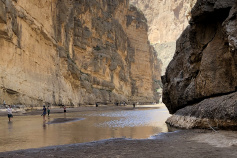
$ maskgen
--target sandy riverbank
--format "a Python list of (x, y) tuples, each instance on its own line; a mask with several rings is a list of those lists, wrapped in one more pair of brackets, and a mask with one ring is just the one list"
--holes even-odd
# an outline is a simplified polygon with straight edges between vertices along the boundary
[(36, 149), (32, 149), (1, 153), (0, 152), (0, 157), (8, 158), (12, 157), (23, 158), (42, 157), (46, 158), (55, 157), (71, 157), (69, 158), (84, 157), (132, 157), (136, 158), (141, 157), (173, 158), (203, 158), (201, 157), (210, 158), (233, 158), (237, 157), (237, 152), (236, 148), (237, 142), (237, 133), (235, 132), (220, 131), (216, 133), (208, 130), (191, 130), (187, 131), (182, 131), (170, 133), (164, 133), (154, 137), (154, 139), (139, 140), (117, 139), (113, 139), (87, 143), (58, 146), (57, 146)]

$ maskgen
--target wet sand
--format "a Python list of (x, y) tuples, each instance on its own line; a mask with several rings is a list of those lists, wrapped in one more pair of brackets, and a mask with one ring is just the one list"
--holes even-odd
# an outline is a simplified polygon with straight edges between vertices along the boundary
[[(146, 157), (169, 158), (198, 158), (202, 157), (209, 158), (226, 158), (224, 157), (233, 158), (237, 158), (237, 132), (231, 131), (222, 131), (214, 132), (210, 130), (181, 130), (177, 132), (162, 133), (150, 139), (135, 140), (122, 138), (105, 140), (86, 143), (56, 146), (47, 147), (35, 149), (31, 149), (7, 152), (1, 152), (0, 157), (8, 158), (13, 157), (20, 158), (43, 157), (47, 158), (52, 157), (98, 157)], [(73, 112), (93, 110), (121, 110), (121, 108), (124, 110), (132, 110), (132, 107), (102, 107), (98, 108), (92, 107), (81, 107), (79, 108), (67, 109), (67, 112)], [(25, 115), (36, 115), (41, 114), (41, 111), (33, 111)], [(51, 113), (61, 113), (64, 109), (53, 109)]]
[[(53, 157), (68, 157), (72, 158), (81, 157), (91, 157), (89, 158), (98, 157), (134, 157), (135, 158), (142, 157), (173, 158), (203, 158), (201, 157), (210, 158), (233, 158), (237, 157), (236, 143), (225, 146), (217, 146), (222, 142), (217, 140), (225, 135), (229, 135), (228, 133), (235, 135), (236, 140), (236, 133), (221, 131), (217, 133), (207, 130), (189, 130), (187, 131), (182, 131), (170, 133), (164, 133), (154, 137), (154, 139), (139, 140), (117, 139), (113, 139), (94, 142), (68, 145), (48, 147), (44, 148), (23, 150), (10, 152), (0, 153), (0, 157), (8, 158), (13, 157), (21, 158), (42, 157), (48, 158)], [(213, 144), (209, 144), (208, 141), (211, 141), (215, 136), (217, 141)], [(214, 137), (204, 137), (212, 135)]]

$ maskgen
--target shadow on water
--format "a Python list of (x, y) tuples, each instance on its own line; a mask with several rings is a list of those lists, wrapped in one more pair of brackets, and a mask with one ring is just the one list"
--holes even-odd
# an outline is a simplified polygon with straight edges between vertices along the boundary
[(48, 121), (47, 124), (57, 124), (64, 123), (73, 122), (77, 121), (84, 120), (84, 118), (57, 118), (52, 121)]
[(169, 132), (165, 122), (170, 115), (165, 107), (163, 107), (158, 109), (154, 108), (134, 110), (109, 111), (99, 111), (79, 112), (59, 114), (51, 114), (50, 117), (46, 117), (46, 121), (44, 123), (42, 116), (38, 115), (32, 116), (15, 116), (13, 121), (8, 123), (7, 117), (1, 117), (0, 126), (0, 152), (24, 149), (67, 144), (81, 143), (113, 138), (145, 139), (162, 132)]

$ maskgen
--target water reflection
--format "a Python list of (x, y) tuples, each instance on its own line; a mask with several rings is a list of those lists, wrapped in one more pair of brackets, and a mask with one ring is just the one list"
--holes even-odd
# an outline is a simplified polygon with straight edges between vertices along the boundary
[(47, 122), (43, 121), (43, 129), (46, 129), (46, 123)]
[(13, 126), (12, 122), (8, 122), (8, 130), (10, 134), (12, 131)]
[(42, 122), (41, 116), (16, 116), (13, 122), (9, 123), (6, 117), (1, 117), (0, 128), (0, 152), (5, 151), (17, 150), (20, 149), (35, 148), (47, 146), (67, 144), (88, 142), (93, 141), (112, 138), (124, 138), (143, 139), (159, 133), (168, 131), (165, 121), (169, 116), (168, 111), (164, 108), (159, 109), (128, 110), (118, 111), (104, 111), (82, 112), (74, 113), (54, 114), (50, 114), (50, 117), (46, 117), (46, 122)]

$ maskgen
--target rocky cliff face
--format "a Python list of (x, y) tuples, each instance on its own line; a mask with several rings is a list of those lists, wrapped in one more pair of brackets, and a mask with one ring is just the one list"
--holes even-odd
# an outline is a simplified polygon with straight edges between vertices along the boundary
[(81, 104), (94, 104), (95, 102), (112, 103), (121, 101), (140, 102), (156, 102), (159, 98), (156, 90), (159, 86), (156, 81), (161, 77), (159, 72), (160, 64), (156, 57), (156, 53), (149, 43), (147, 33), (148, 28), (144, 16), (133, 7), (130, 8), (127, 0), (104, 1), (98, 0), (85, 0), (79, 1), (57, 0), (0, 0), (0, 45), (1, 49), (0, 54), (0, 101), (5, 100), (9, 104), (22, 104), (30, 106), (37, 106), (43, 104), (62, 105), (60, 104), (77, 106)]
[(149, 27), (149, 39), (153, 44), (160, 43), (164, 43), (174, 41), (178, 40), (177, 39), (188, 24), (188, 20), (189, 20), (191, 16), (190, 12), (196, 1), (197, 0), (131, 0), (130, 3), (138, 8), (142, 11), (143, 11), (147, 19)]
[(138, 8), (143, 11), (148, 21), (149, 29), (149, 38), (150, 42), (154, 45), (158, 53), (158, 57), (162, 60), (163, 63), (162, 74), (164, 74), (165, 70), (172, 58), (175, 52), (175, 42), (180, 35), (183, 31), (188, 25), (188, 21), (191, 17), (191, 10), (197, 0), (131, 0), (130, 3)]
[(163, 100), (171, 113), (174, 114), (167, 122), (172, 125), (186, 128), (201, 127), (217, 126), (225, 128), (236, 127), (237, 114), (236, 91), (237, 84), (236, 75), (237, 70), (236, 63), (237, 62), (236, 53), (237, 48), (236, 41), (237, 34), (236, 29), (237, 20), (236, 17), (236, 0), (198, 0), (192, 11), (192, 18), (190, 22), (190, 26), (184, 31), (178, 40), (175, 55), (168, 67), (165, 75), (162, 79), (164, 85)]

